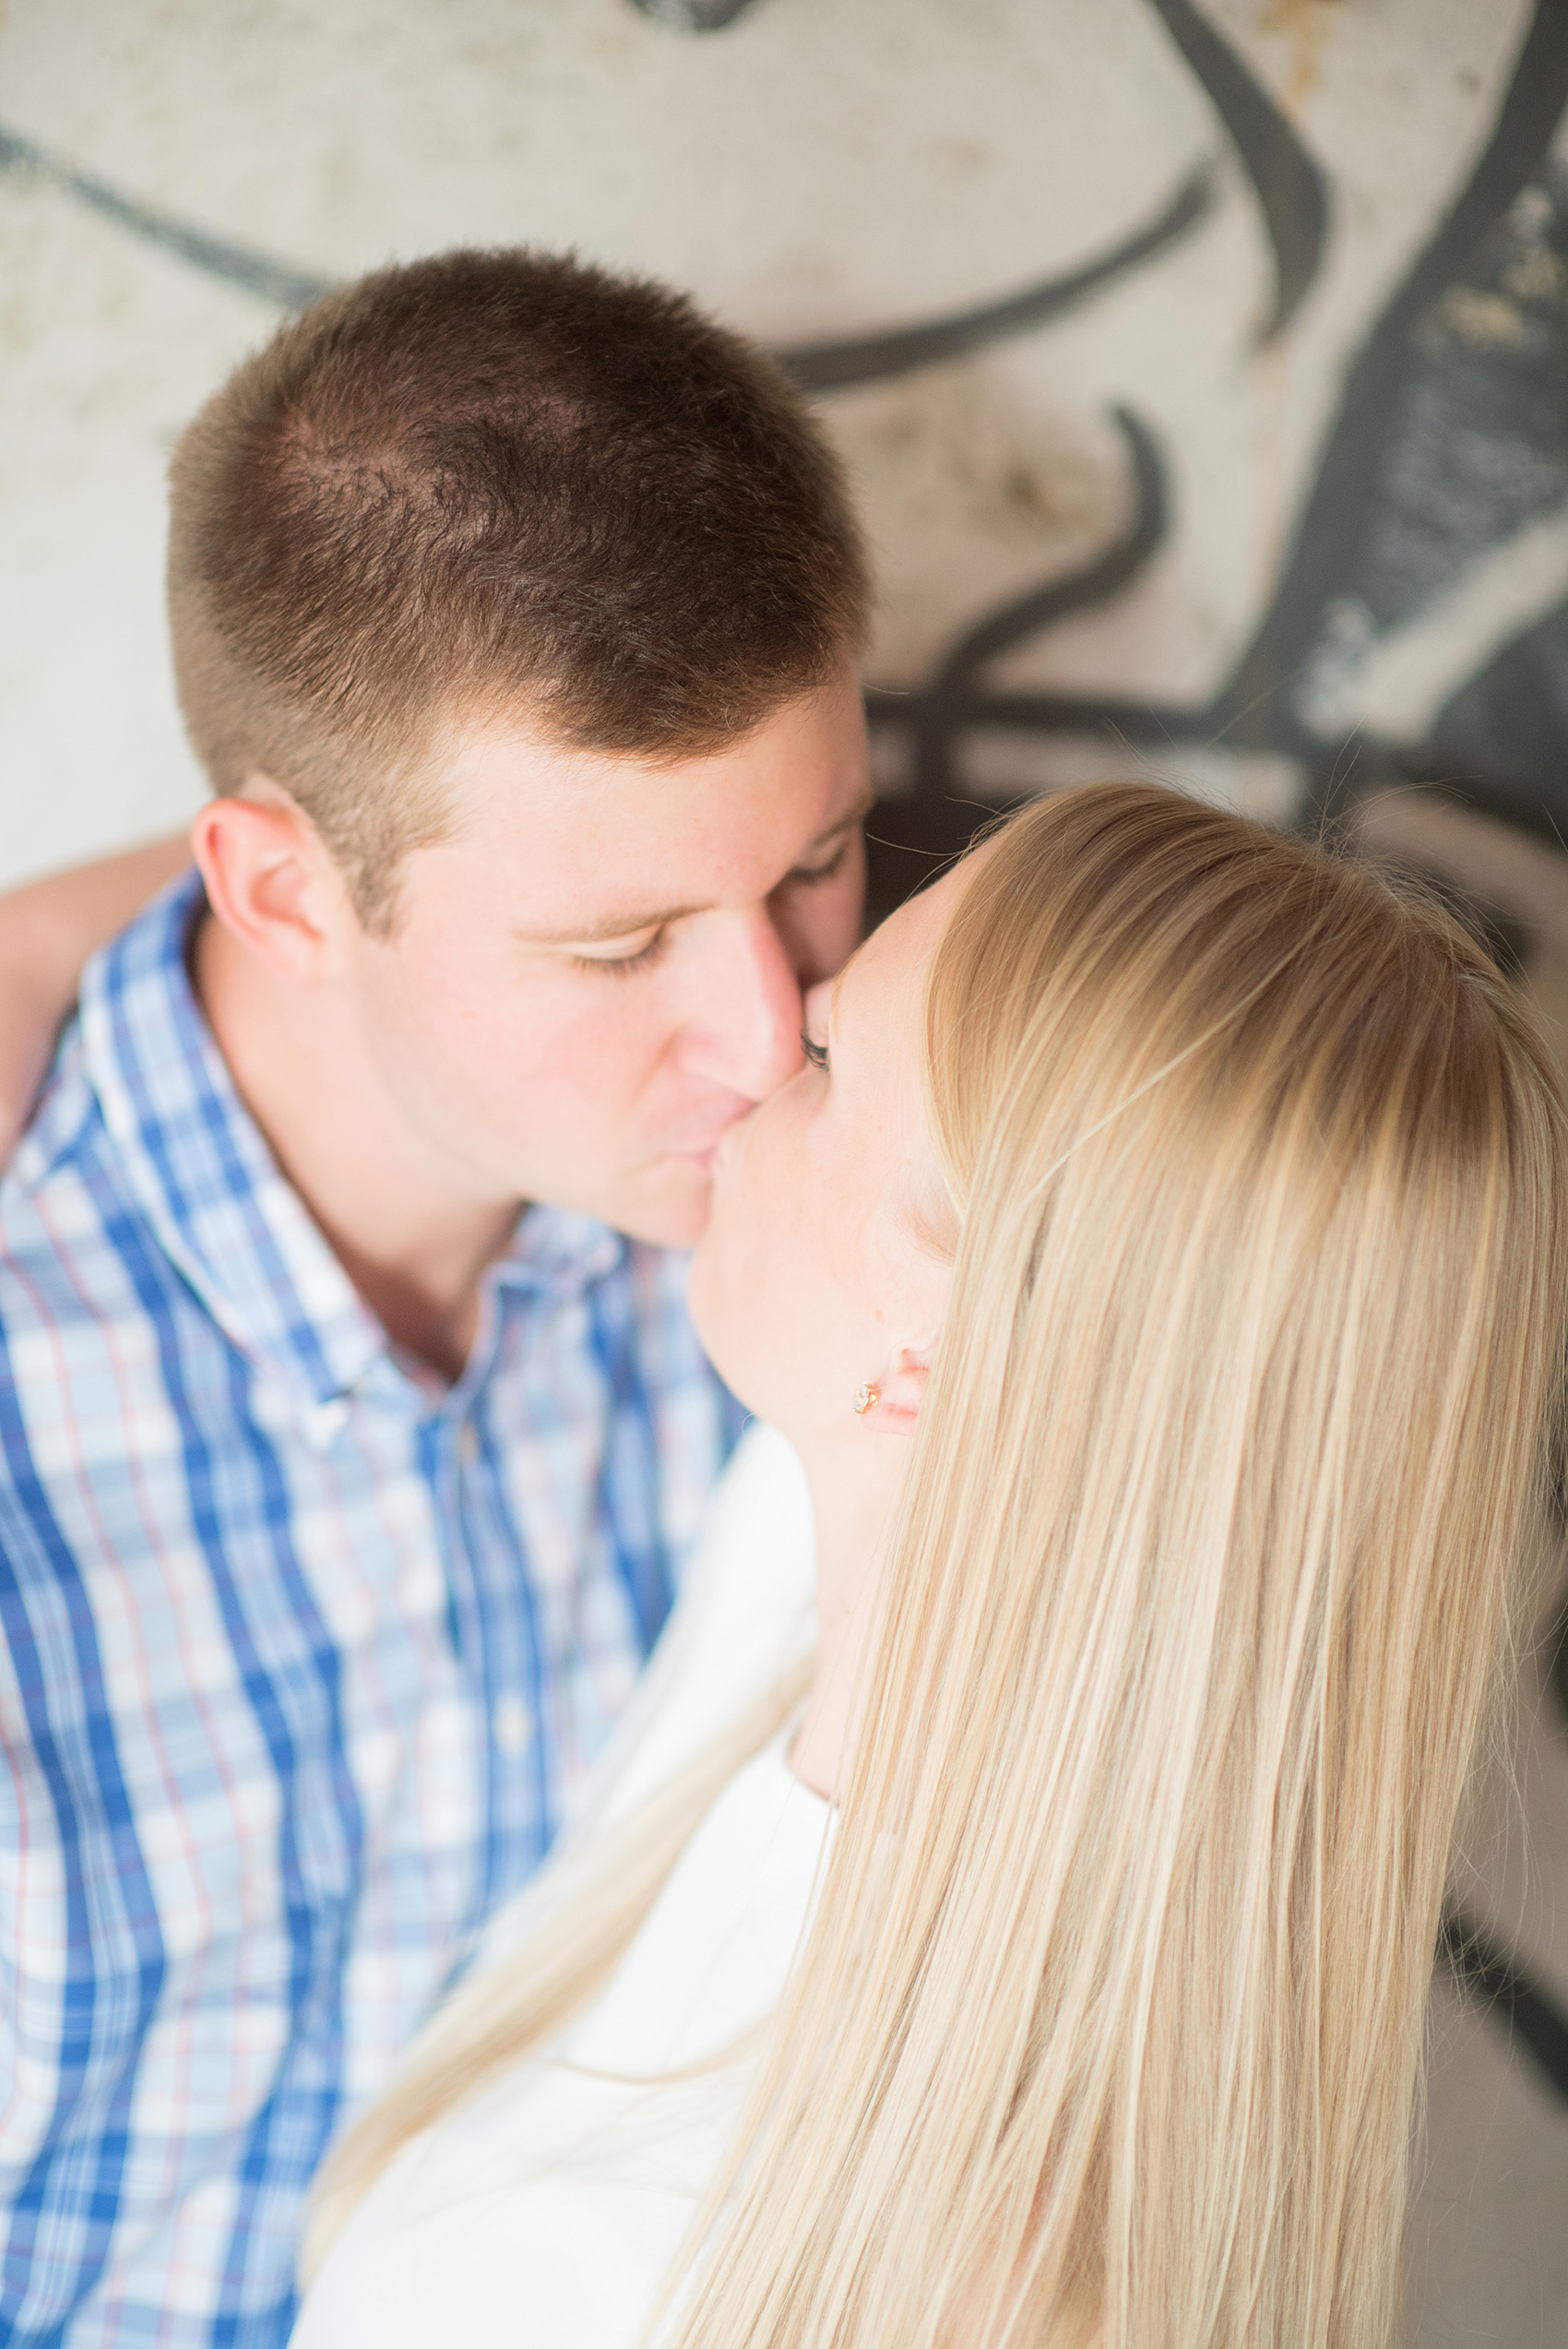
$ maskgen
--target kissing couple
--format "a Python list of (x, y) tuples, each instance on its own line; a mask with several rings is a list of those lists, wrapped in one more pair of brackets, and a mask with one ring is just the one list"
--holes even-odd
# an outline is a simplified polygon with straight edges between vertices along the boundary
[[(812, 416), (769, 361), (664, 290), (532, 253), (456, 254), (385, 272), (325, 300), (243, 364), (184, 435), (172, 464), (169, 611), (182, 709), (216, 793), (183, 846), (14, 896), (0, 1004), (24, 1054), (81, 986), (0, 1193), (0, 2331), (11, 2343), (323, 2349), (1384, 2349), (1394, 2332), (1426, 1989), (1457, 1811), (1499, 1676), (1568, 1339), (1568, 1115), (1549, 1046), (1488, 958), (1441, 908), (1364, 865), (1140, 781), (1063, 791), (1001, 823), (858, 948), (868, 784), (855, 662), (868, 632), (867, 566), (843, 481)], [(160, 862), (169, 884), (119, 929)]]

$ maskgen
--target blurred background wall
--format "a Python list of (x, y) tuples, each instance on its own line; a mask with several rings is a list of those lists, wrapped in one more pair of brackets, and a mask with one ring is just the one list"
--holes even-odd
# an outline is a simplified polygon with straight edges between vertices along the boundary
[(1340, 777), (1468, 782), (1526, 827), (1568, 826), (1568, 7), (1552, 0), (0, 0), (0, 880), (172, 823), (200, 792), (173, 709), (160, 624), (161, 476), (172, 435), (228, 364), (320, 284), (452, 242), (541, 241), (673, 279), (790, 356), (853, 468), (881, 567), (882, 615), (870, 673), (878, 774), (886, 792), (984, 797), (1138, 763), (1281, 818)]

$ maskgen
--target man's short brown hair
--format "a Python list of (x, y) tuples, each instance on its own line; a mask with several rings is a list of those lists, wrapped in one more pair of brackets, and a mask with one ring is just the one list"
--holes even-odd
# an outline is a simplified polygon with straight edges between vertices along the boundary
[(363, 919), (386, 920), (397, 861), (412, 844), (440, 836), (445, 816), (421, 769), (444, 725), (478, 716), (528, 715), (555, 742), (660, 761), (724, 748), (828, 674), (865, 632), (864, 556), (838, 466), (797, 392), (766, 356), (666, 289), (531, 251), (461, 251), (380, 272), (324, 299), (241, 366), (182, 435), (173, 461), (169, 583), (175, 673), (191, 741), (220, 792), (268, 774), (301, 803), (345, 869)]

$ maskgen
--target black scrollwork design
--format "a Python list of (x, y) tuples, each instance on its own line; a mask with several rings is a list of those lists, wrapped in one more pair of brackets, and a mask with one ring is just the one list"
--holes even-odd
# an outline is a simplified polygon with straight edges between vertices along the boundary
[(1215, 198), (1213, 173), (1206, 164), (1192, 173), (1155, 219), (1076, 270), (1052, 276), (1004, 299), (914, 326), (871, 336), (781, 348), (776, 355), (802, 388), (819, 394), (873, 381), (885, 381), (923, 366), (951, 360), (1011, 337), (1039, 329), (1183, 238), (1211, 212)]
[(909, 694), (868, 693), (868, 715), (873, 725), (906, 728), (914, 739), (917, 796), (930, 806), (944, 802), (952, 788), (954, 744), (972, 723), (1037, 725), (1046, 698), (989, 694), (980, 679), (983, 665), (1071, 614), (1108, 602), (1137, 576), (1167, 533), (1169, 515), (1164, 467), (1154, 434), (1131, 411), (1118, 406), (1112, 415), (1127, 447), (1132, 479), (1131, 519), (1124, 533), (1081, 568), (1045, 583), (988, 615), (956, 642), (926, 686)]
[(94, 175), (67, 163), (21, 134), (0, 124), (0, 172), (42, 180), (111, 220), (142, 241), (155, 245), (204, 272), (290, 311), (303, 307), (329, 289), (331, 280), (285, 263), (130, 197)]
[(1319, 272), (1329, 226), (1329, 193), (1326, 179), (1289, 120), (1191, 0), (1150, 0), (1153, 6), (1218, 111), (1253, 188), (1272, 247), (1275, 268), (1275, 300), (1259, 333), (1260, 344), (1273, 340), (1290, 320)]
[(1456, 1985), (1490, 2010), (1559, 2096), (1568, 2102), (1568, 2021), (1525, 1967), (1462, 1912), (1445, 1915), (1441, 1930), (1439, 1953)]
[(632, 5), (651, 20), (672, 30), (692, 33), (707, 33), (726, 29), (756, 4), (756, 0), (632, 0)]
[(1419, 364), (1420, 325), (1445, 292), (1460, 279), (1478, 244), (1536, 176), (1568, 100), (1568, 0), (1539, 0), (1488, 143), (1466, 185), (1374, 325), (1347, 377), (1336, 422), (1273, 602), (1232, 676), (1199, 725), (1233, 731), (1233, 740), (1295, 749), (1320, 768), (1336, 768), (1345, 745), (1318, 743), (1302, 728), (1285, 700), (1285, 689), (1302, 674), (1331, 608), (1358, 573), (1376, 517), (1379, 483), (1402, 420), (1402, 401)]

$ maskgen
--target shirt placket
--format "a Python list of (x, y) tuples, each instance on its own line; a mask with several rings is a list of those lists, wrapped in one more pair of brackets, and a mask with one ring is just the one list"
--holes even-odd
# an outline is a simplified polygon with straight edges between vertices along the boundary
[(557, 1820), (548, 1741), (542, 1734), (541, 1648), (537, 1604), (521, 1535), (506, 1506), (489, 1416), (491, 1379), (507, 1307), (492, 1297), (469, 1371), (421, 1428), (425, 1471), (433, 1490), (447, 1580), (451, 1637), (460, 1673), (481, 1709), (484, 1735), (485, 1818), (469, 1931), (477, 1930), (497, 1902), (527, 1879), (549, 1845)]

